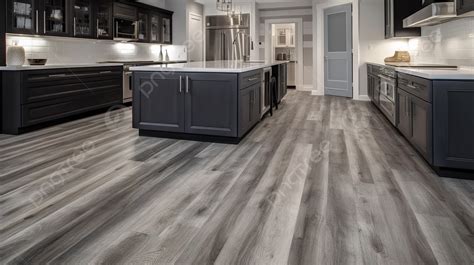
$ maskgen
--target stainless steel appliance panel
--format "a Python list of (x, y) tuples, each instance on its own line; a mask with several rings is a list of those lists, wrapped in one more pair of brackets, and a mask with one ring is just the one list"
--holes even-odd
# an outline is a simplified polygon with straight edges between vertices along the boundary
[(132, 101), (132, 89), (133, 85), (132, 83), (133, 81), (132, 74), (133, 76), (132, 72), (126, 71), (124, 71), (123, 78), (123, 103), (128, 103)]
[(248, 14), (240, 14), (242, 15), (238, 15), (226, 16), (228, 15), (220, 16), (222, 15), (216, 16), (207, 16), (206, 19), (206, 26), (208, 29), (215, 28), (213, 29), (234, 28), (249, 28), (250, 26), (250, 15)]
[(242, 15), (226, 16), (212, 16), (206, 17), (206, 23), (207, 27), (206, 32), (206, 61), (229, 60), (248, 60), (250, 56), (251, 44), (249, 24), (250, 20), (250, 16), (247, 13)]

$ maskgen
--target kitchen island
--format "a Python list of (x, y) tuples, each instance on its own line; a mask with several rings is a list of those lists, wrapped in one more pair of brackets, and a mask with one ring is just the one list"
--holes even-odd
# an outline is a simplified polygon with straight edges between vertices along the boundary
[(265, 62), (217, 61), (209, 62), (193, 62), (184, 64), (139, 66), (130, 68), (133, 73), (133, 126), (139, 130), (141, 136), (151, 136), (169, 138), (216, 142), (237, 143), (258, 123), (265, 114), (273, 110), (272, 106), (278, 103), (286, 94), (286, 61)]

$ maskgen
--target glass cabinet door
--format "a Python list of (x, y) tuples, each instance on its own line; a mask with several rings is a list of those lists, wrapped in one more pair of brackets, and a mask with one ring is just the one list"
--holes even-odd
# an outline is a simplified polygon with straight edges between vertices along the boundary
[(68, 23), (67, 22), (67, 0), (43, 0), (42, 4), (43, 10), (43, 26), (42, 33), (49, 35), (67, 35), (69, 32), (67, 28)]
[(159, 43), (161, 42), (160, 26), (160, 22), (161, 18), (158, 14), (151, 14), (151, 19), (150, 38), (150, 42)]
[(287, 37), (286, 30), (284, 29), (279, 29), (277, 35), (277, 46), (287, 46)]
[(138, 40), (140, 41), (144, 41), (144, 42), (148, 41), (148, 14), (147, 14), (143, 12), (139, 12), (138, 15)]
[(171, 18), (169, 17), (163, 17), (162, 20), (162, 42), (165, 44), (170, 44), (172, 43), (171, 23)]
[(73, 0), (73, 37), (92, 37), (93, 30), (92, 29), (92, 5), (91, 0)]
[(35, 0), (8, 0), (7, 12), (8, 18), (8, 32), (15, 33), (35, 34), (39, 33), (38, 24), (38, 10), (36, 6)]
[(113, 39), (113, 5), (112, 1), (108, 0), (99, 0), (97, 4), (96, 15), (96, 37), (99, 39)]

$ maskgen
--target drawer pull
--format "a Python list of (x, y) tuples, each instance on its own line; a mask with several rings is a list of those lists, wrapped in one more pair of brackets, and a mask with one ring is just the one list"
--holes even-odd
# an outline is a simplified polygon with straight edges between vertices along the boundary
[(415, 86), (410, 84), (406, 84), (406, 86), (412, 89), (418, 90), (421, 89)]
[(64, 74), (51, 74), (53, 75), (49, 75), (49, 77), (65, 77), (68, 75)]
[(250, 82), (258, 80), (258, 77), (254, 77), (256, 78), (249, 78), (248, 81)]
[(112, 73), (112, 71), (104, 71), (100, 72), (100, 74), (105, 74)]

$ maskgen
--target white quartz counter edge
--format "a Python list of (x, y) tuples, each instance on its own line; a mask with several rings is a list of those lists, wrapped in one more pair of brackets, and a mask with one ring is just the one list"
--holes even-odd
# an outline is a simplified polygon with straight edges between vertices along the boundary
[(121, 63), (93, 63), (89, 64), (56, 64), (37, 66), (23, 65), (25, 66), (4, 66), (0, 67), (0, 71), (16, 71), (35, 70), (59, 69), (76, 68), (97, 67), (104, 67), (119, 66), (123, 66), (123, 64)]
[(406, 68), (397, 68), (397, 72), (408, 74), (427, 79), (432, 80), (474, 80), (474, 70), (464, 69), (451, 70), (449, 69), (428, 69)]
[(196, 65), (192, 63), (182, 64), (177, 64), (165, 66), (157, 65), (141, 66), (131, 67), (130, 69), (131, 71), (146, 72), (183, 72), (222, 73), (242, 73), (252, 71), (286, 63), (289, 63), (286, 61), (276, 61), (269, 63), (249, 63), (245, 65), (233, 67), (225, 67), (229, 65), (215, 65), (212, 67), (208, 67)]
[(369, 64), (393, 68), (398, 72), (408, 74), (427, 79), (432, 80), (474, 80), (474, 68), (464, 68), (462, 67), (458, 69), (440, 69), (418, 68), (411, 68), (390, 66), (379, 63), (368, 62)]

